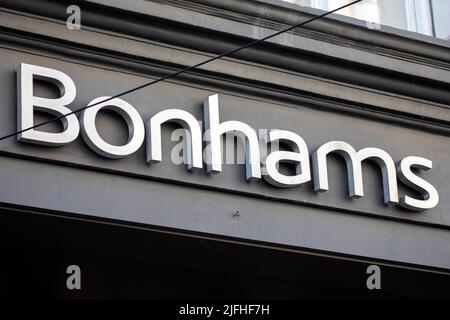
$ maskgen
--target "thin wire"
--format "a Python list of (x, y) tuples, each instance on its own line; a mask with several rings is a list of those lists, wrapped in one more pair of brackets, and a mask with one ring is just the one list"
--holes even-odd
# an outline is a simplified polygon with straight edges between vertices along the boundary
[(307, 24), (320, 19), (335, 12), (362, 1), (363, 0), (356, 0), (345, 5), (317, 16), (305, 21), (276, 32), (260, 39), (255, 40), (244, 45), (203, 61), (194, 65), (190, 66), (157, 79), (136, 87), (110, 97), (101, 101), (88, 105), (65, 114), (48, 120), (24, 129), (4, 136), (0, 138), (0, 141), (10, 138), (22, 133), (62, 119), (68, 116), (109, 101), (150, 86), (165, 80), (172, 78), (206, 64), (233, 54), (244, 49), (258, 44), (293, 29), (301, 27)]

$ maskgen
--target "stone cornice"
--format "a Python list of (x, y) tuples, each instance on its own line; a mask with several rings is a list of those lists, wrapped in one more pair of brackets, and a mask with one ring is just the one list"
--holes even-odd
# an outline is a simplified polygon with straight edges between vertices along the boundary
[[(209, 76), (204, 83), (218, 81), (240, 83), (241, 88), (251, 84), (251, 88), (278, 95), (282, 92), (285, 101), (307, 96), (314, 101), (330, 100), (326, 103), (334, 105), (336, 109), (354, 112), (369, 116), (377, 114), (395, 121), (413, 122), (421, 126), (448, 130), (450, 119), (448, 108), (450, 101), (449, 82), (450, 76), (449, 65), (450, 49), (436, 39), (436, 43), (406, 37), (368, 29), (336, 16), (316, 23), (314, 28), (300, 29), (265, 45), (245, 50), (241, 53), (199, 69), (198, 73), (207, 72)], [(177, 68), (196, 63), (215, 53), (219, 53), (280, 28), (282, 20), (286, 23), (311, 16), (311, 9), (302, 11), (280, 6), (276, 10), (254, 11), (259, 18), (250, 19), (244, 14), (251, 11), (252, 6), (274, 6), (266, 2), (250, 1), (217, 1), (199, 0), (192, 2), (176, 0), (154, 2), (150, 1), (124, 1), (100, 0), (78, 1), (83, 11), (83, 30), (73, 32), (65, 28), (66, 6), (69, 2), (61, 1), (57, 3), (43, 0), (21, 1), (1, 0), (3, 7), (1, 29), (10, 42), (17, 33), (22, 42), (26, 40), (31, 45), (37, 47), (45, 45), (40, 40), (45, 39), (47, 48), (52, 43), (55, 51), (67, 48), (73, 56), (85, 51), (101, 60), (107, 55), (116, 57), (116, 61), (121, 60), (121, 55), (136, 64), (146, 64), (150, 63)]]

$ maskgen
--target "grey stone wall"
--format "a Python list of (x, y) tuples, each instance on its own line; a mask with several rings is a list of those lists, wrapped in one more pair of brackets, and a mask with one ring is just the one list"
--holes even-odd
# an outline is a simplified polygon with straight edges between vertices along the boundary
[[(6, 207), (11, 206), (104, 218), (206, 234), (216, 237), (232, 237), (243, 241), (258, 241), (275, 246), (289, 246), (444, 269), (450, 268), (449, 159), (450, 49), (445, 42), (386, 28), (375, 32), (359, 22), (346, 18), (332, 17), (233, 56), (202, 67), (195, 71), (124, 97), (137, 109), (145, 121), (162, 109), (178, 108), (188, 111), (202, 121), (202, 101), (214, 93), (219, 93), (221, 120), (242, 120), (256, 129), (282, 128), (298, 133), (305, 139), (311, 152), (329, 140), (344, 140), (356, 148), (377, 147), (384, 149), (397, 161), (408, 155), (425, 156), (433, 161), (433, 169), (422, 175), (439, 190), (441, 201), (436, 208), (418, 214), (383, 204), (381, 178), (376, 166), (369, 163), (363, 166), (365, 197), (355, 200), (349, 200), (344, 163), (338, 156), (329, 160), (330, 190), (323, 194), (314, 193), (311, 182), (293, 189), (276, 189), (263, 181), (245, 182), (243, 166), (226, 166), (221, 174), (211, 177), (204, 172), (190, 173), (183, 167), (170, 163), (170, 133), (175, 127), (165, 126), (163, 134), (163, 162), (149, 166), (145, 162), (144, 145), (136, 154), (121, 160), (108, 160), (93, 153), (80, 138), (68, 147), (48, 148), (17, 143), (15, 138), (0, 142), (0, 202)], [(174, 1), (79, 1), (82, 12), (82, 30), (67, 30), (65, 23), (67, 3), (40, 1), (0, 1), (0, 64), (1, 101), (0, 136), (16, 130), (16, 93), (15, 68), (22, 62), (58, 69), (69, 75), (77, 86), (77, 98), (72, 107), (82, 106), (98, 96), (112, 95), (201, 60), (279, 29), (284, 25), (312, 16), (314, 10), (300, 11), (290, 6), (278, 6), (270, 2)], [(111, 115), (103, 115), (98, 122), (101, 133), (119, 142), (122, 133), (118, 120)], [(35, 88), (43, 95), (53, 94), (51, 88), (41, 84)], [(242, 212), (239, 217), (232, 216), (235, 210)], [(400, 194), (408, 191), (401, 185)]]

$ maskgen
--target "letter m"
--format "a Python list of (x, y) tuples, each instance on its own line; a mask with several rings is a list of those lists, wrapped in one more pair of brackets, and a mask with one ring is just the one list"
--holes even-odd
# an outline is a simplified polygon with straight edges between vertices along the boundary
[(369, 159), (375, 161), (380, 168), (382, 173), (384, 200), (385, 204), (392, 203), (398, 203), (398, 195), (396, 171), (395, 163), (388, 153), (378, 148), (364, 148), (357, 152), (352, 146), (345, 142), (339, 141), (332, 141), (323, 145), (317, 150), (312, 155), (314, 178), (314, 190), (320, 192), (324, 192), (329, 189), (328, 184), (327, 154), (336, 153), (343, 157), (346, 163), (349, 188), (349, 195), (352, 199), (364, 196), (362, 170), (362, 161)]

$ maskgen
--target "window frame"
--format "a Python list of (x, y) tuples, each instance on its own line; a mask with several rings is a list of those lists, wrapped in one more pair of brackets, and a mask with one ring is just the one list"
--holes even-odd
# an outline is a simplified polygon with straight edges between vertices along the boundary
[[(406, 19), (406, 31), (414, 32), (430, 36), (436, 37), (432, 12), (432, 5), (431, 0), (403, 0)], [(310, 7), (319, 9), (324, 10), (330, 10), (335, 8), (329, 8), (329, 0), (310, 0), (309, 3)], [(404, 29), (396, 27), (402, 30)]]

